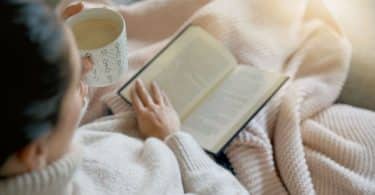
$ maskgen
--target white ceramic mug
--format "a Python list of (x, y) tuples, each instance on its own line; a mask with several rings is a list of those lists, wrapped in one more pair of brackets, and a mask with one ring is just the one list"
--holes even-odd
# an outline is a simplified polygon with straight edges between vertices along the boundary
[(118, 35), (112, 41), (101, 47), (92, 49), (80, 49), (80, 53), (82, 57), (90, 56), (93, 63), (93, 67), (91, 71), (87, 74), (85, 79), (86, 83), (90, 86), (100, 87), (105, 86), (112, 84), (118, 80), (124, 73), (128, 69), (127, 48), (126, 31), (126, 27), (125, 22), (122, 16), (116, 11), (105, 7), (100, 8), (94, 8), (83, 11), (69, 18), (66, 22), (71, 28), (76, 24), (86, 20), (99, 19), (109, 19), (117, 25), (122, 29)]

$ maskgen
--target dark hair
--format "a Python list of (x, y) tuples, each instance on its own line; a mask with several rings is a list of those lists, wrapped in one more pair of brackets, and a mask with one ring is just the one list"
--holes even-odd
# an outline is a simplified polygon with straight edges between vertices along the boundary
[(5, 123), (2, 123), (0, 141), (1, 145), (0, 152), (0, 168), (10, 156), (50, 130), (56, 123), (58, 119), (62, 100), (70, 81), (70, 71), (68, 46), (65, 39), (63, 27), (54, 12), (39, 1), (25, 0), (0, 0), (0, 38), (2, 78), (2, 84), (6, 89), (5, 95), (6, 115)]

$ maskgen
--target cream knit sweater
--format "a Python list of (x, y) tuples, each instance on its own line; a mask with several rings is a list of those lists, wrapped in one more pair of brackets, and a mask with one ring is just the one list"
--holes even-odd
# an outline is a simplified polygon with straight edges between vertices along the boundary
[(373, 112), (342, 105), (332, 106), (339, 94), (347, 75), (351, 54), (351, 46), (321, 0), (147, 0), (130, 6), (116, 6), (123, 15), (127, 23), (129, 46), (129, 73), (117, 86), (96, 90), (90, 114), (86, 116), (86, 120), (96, 118), (105, 107), (103, 102), (109, 105), (116, 114), (128, 109), (122, 100), (108, 93), (122, 85), (127, 78), (160, 50), (171, 37), (189, 23), (193, 23), (202, 27), (223, 43), (236, 57), (239, 64), (248, 65), (267, 70), (281, 72), (291, 77), (290, 81), (234, 141), (226, 152), (239, 179), (252, 194), (328, 194), (375, 194), (375, 116)]
[(249, 194), (231, 173), (220, 167), (207, 156), (190, 135), (181, 132), (170, 135), (165, 139), (165, 143), (155, 138), (148, 139), (144, 142), (133, 137), (129, 137), (115, 131), (122, 131), (124, 127), (117, 122), (120, 116), (100, 120), (99, 121), (79, 129), (75, 137), (75, 143), (79, 143), (80, 149), (74, 149), (64, 157), (58, 161), (41, 170), (29, 173), (4, 180), (0, 180), (0, 195), (125, 195), (168, 195), (191, 194), (214, 195)]

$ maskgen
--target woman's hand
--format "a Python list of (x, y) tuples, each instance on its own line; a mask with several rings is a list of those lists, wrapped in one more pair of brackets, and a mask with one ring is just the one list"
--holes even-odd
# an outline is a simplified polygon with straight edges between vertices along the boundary
[(161, 91), (154, 81), (151, 86), (151, 94), (147, 91), (142, 81), (137, 80), (135, 84), (134, 90), (132, 92), (132, 100), (133, 106), (137, 116), (137, 119), (140, 131), (145, 137), (156, 137), (162, 140), (169, 135), (180, 130), (180, 121), (179, 117), (165, 93)]
[(62, 9), (61, 17), (65, 20), (72, 16), (73, 16), (84, 10), (94, 8), (104, 7), (108, 6), (107, 4), (95, 3), (90, 2), (86, 2), (78, 1), (79, 2), (74, 2), (70, 4), (63, 10)]
[[(72, 16), (77, 14), (83, 10), (87, 7), (87, 5), (80, 1), (69, 5), (64, 9), (61, 15), (61, 17), (65, 20)], [(91, 71), (93, 67), (93, 63), (89, 55), (84, 57), (81, 58), (82, 64), (83, 65), (81, 75), (81, 80), (83, 80), (86, 75), (87, 74)]]
[(77, 14), (83, 10), (84, 10), (85, 6), (83, 2), (79, 1), (81, 2), (74, 3), (69, 5), (65, 8), (61, 14), (61, 17), (65, 20), (72, 16)]
[(81, 80), (84, 80), (84, 77), (93, 69), (93, 65), (94, 65), (90, 56), (86, 56), (81, 58), (82, 66), (81, 76)]

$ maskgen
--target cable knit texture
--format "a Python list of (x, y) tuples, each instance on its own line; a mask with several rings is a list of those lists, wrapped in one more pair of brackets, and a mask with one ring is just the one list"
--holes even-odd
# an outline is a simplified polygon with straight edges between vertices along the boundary
[[(174, 134), (165, 140), (166, 145), (155, 139), (149, 139), (144, 142), (112, 131), (118, 131), (133, 136), (137, 136), (134, 117), (128, 105), (115, 94), (116, 90), (120, 86), (171, 39), (180, 30), (190, 22), (202, 27), (224, 44), (236, 56), (238, 63), (268, 70), (281, 72), (291, 77), (290, 81), (239, 135), (226, 151), (238, 178), (251, 194), (375, 194), (375, 113), (345, 105), (332, 105), (339, 94), (347, 74), (351, 52), (350, 45), (320, 0), (285, 0), (279, 1), (229, 0), (149, 0), (130, 6), (115, 6), (123, 15), (127, 23), (129, 46), (129, 60), (130, 70), (117, 85), (104, 88), (91, 89), (92, 101), (85, 122), (91, 121), (104, 113), (107, 104), (117, 115), (98, 120), (83, 127), (78, 133), (76, 141), (84, 145), (83, 160), (80, 169), (74, 171), (78, 165), (79, 157), (66, 157), (43, 170), (0, 181), (0, 194), (91, 194), (180, 194), (184, 193), (207, 194), (246, 194), (240, 184), (227, 172), (213, 163), (203, 152), (191, 136), (183, 133)], [(62, 3), (58, 11), (68, 4), (69, 0)]]
[(280, 1), (260, 0), (183, 0), (179, 1), (167, 0), (148, 0), (129, 6), (118, 6), (117, 8), (125, 18), (128, 30), (130, 71), (119, 84), (96, 92), (93, 96), (102, 101), (93, 102), (92, 109), (106, 103), (116, 113), (131, 109), (113, 92), (120, 86), (172, 38), (179, 31), (189, 23), (199, 25), (224, 44), (235, 56), (239, 64), (252, 66), (267, 70), (281, 72), (291, 77), (290, 81), (240, 134), (226, 151), (239, 180), (245, 185), (249, 192), (256, 194), (375, 194), (374, 154), (375, 115), (371, 112), (343, 105), (332, 106), (339, 94), (347, 75), (351, 53), (350, 45), (325, 6), (320, 0), (284, 0)]
[[(148, 0), (128, 6), (117, 6), (112, 4), (124, 17), (127, 24), (129, 51), (129, 71), (118, 84), (104, 88), (91, 89), (91, 105), (84, 122), (89, 122), (104, 114), (107, 104), (114, 113), (128, 112), (131, 108), (114, 93), (121, 85), (150, 59), (178, 32), (190, 23), (198, 25), (209, 32), (229, 49), (237, 59), (238, 63), (272, 71), (280, 72), (290, 76), (290, 80), (265, 108), (248, 125), (232, 143), (226, 151), (238, 178), (251, 194), (259, 194), (375, 194), (375, 116), (373, 112), (344, 105), (332, 105), (339, 94), (347, 75), (351, 53), (351, 47), (333, 18), (320, 0), (283, 0), (279, 1), (261, 0)], [(201, 151), (186, 151), (181, 148), (181, 144), (191, 145), (192, 139), (187, 136), (179, 137), (187, 137), (180, 141), (169, 137), (167, 142), (174, 150), (176, 156), (190, 156), (177, 159), (183, 176), (193, 176), (195, 171), (210, 163), (204, 157), (197, 159), (194, 155), (201, 155)], [(97, 183), (104, 183), (109, 186), (119, 180), (137, 183), (137, 179), (131, 180), (119, 177), (113, 177), (109, 180), (105, 180), (110, 173), (104, 172), (105, 168), (121, 162), (107, 160), (106, 166), (97, 165), (91, 172), (104, 179)], [(131, 114), (121, 115), (122, 119), (106, 121), (106, 125), (115, 126), (121, 124), (122, 128), (128, 130), (135, 117)], [(206, 190), (200, 183), (183, 179), (187, 189), (194, 188)], [(97, 156), (108, 157), (111, 151), (93, 152)], [(96, 194), (101, 185), (96, 186), (92, 184), (92, 191), (85, 194)], [(86, 165), (87, 169), (96, 164), (94, 158)], [(71, 0), (66, 0), (59, 7), (60, 12)], [(99, 139), (99, 135), (88, 139), (89, 143)], [(137, 159), (141, 156), (138, 152), (135, 156), (130, 155), (131, 159)], [(111, 3), (107, 0), (92, 0), (96, 2)], [(187, 163), (194, 159), (198, 164), (191, 165)], [(136, 175), (143, 174), (142, 164), (141, 167)], [(136, 130), (126, 132), (136, 135)], [(134, 143), (132, 147), (139, 145)], [(135, 151), (141, 151), (140, 147)], [(192, 148), (198, 147), (193, 144)]]
[(60, 160), (53, 163), (46, 168), (32, 172), (7, 179), (0, 180), (0, 195), (24, 195), (28, 194), (33, 195), (52, 195), (50, 194), (59, 195), (63, 195), (70, 194), (72, 190), (71, 180), (78, 166), (82, 159), (80, 153), (78, 149), (76, 149), (67, 154)]
[(121, 133), (135, 128), (134, 122), (132, 128), (121, 125), (121, 119), (127, 118), (127, 114), (104, 118), (80, 128), (76, 134), (74, 143), (80, 146), (81, 150), (74, 150), (58, 161), (41, 170), (6, 179), (0, 181), (0, 195), (11, 195), (118, 195), (122, 194), (137, 195), (153, 195), (157, 194), (174, 195), (184, 194), (199, 195), (244, 195), (249, 194), (232, 174), (215, 163), (207, 156), (191, 136), (182, 132), (169, 135), (165, 142), (152, 137), (144, 141), (136, 137), (130, 137)]

